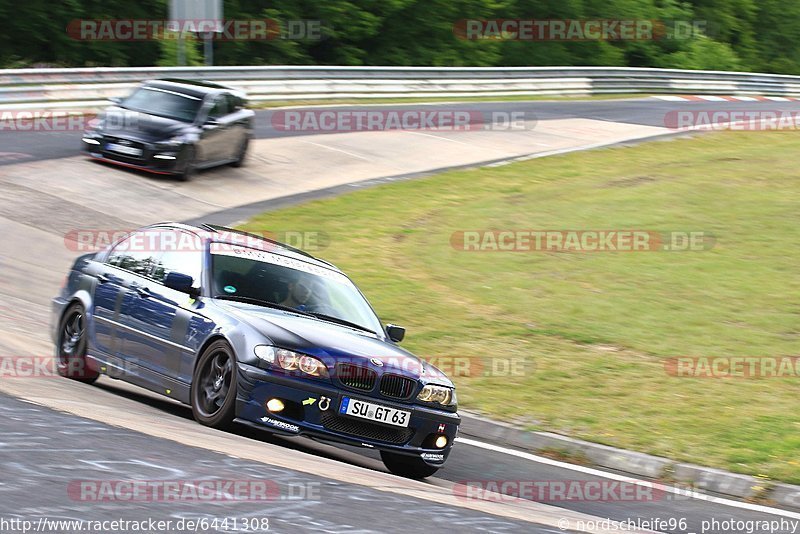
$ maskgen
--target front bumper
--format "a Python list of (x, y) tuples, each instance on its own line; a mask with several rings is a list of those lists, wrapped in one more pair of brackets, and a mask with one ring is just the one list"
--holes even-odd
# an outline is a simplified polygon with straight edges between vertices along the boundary
[(109, 150), (109, 146), (114, 140), (112, 139), (84, 134), (82, 141), (84, 151), (93, 159), (117, 165), (158, 174), (181, 174), (186, 167), (185, 146), (165, 147), (152, 143), (137, 141), (129, 141), (131, 148), (141, 150), (141, 155), (124, 154), (113, 150)]
[[(239, 363), (237, 409), (237, 418), (274, 432), (287, 435), (304, 435), (317, 439), (394, 452), (418, 457), (431, 466), (441, 466), (446, 460), (458, 431), (460, 418), (457, 414), (436, 409), (379, 399), (340, 389), (327, 382), (319, 380), (292, 377), (270, 372), (247, 364)], [(345, 396), (412, 412), (408, 427), (404, 428), (372, 422), (358, 418), (338, 414), (340, 403)], [(271, 413), (266, 408), (266, 402), (272, 398), (277, 398), (283, 401), (286, 407), (281, 413)], [(447, 445), (443, 448), (435, 448), (434, 441), (439, 434), (447, 437)]]

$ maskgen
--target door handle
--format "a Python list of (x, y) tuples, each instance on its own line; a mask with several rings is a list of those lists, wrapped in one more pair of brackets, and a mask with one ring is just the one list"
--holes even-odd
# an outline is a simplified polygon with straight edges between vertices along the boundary
[(142, 298), (147, 298), (150, 296), (150, 292), (148, 288), (145, 286), (140, 285), (136, 284), (132, 284), (130, 287)]

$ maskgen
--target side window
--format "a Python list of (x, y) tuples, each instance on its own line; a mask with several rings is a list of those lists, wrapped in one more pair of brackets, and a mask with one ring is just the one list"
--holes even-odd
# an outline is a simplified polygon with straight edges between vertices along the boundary
[(169, 273), (174, 272), (192, 276), (194, 280), (193, 287), (200, 287), (203, 257), (202, 240), (196, 236), (183, 231), (170, 231), (163, 234), (163, 249), (156, 260), (153, 277), (157, 281), (163, 283)]
[(221, 95), (216, 97), (209, 113), (209, 118), (216, 119), (222, 118), (230, 113), (227, 99), (225, 95)]
[(242, 106), (241, 99), (231, 94), (224, 95), (227, 100), (229, 112), (233, 113), (240, 110)]
[(106, 263), (125, 270), (148, 278), (151, 274), (155, 261), (156, 252), (152, 250), (148, 250), (147, 244), (148, 240), (143, 232), (135, 232), (116, 245), (107, 258)]

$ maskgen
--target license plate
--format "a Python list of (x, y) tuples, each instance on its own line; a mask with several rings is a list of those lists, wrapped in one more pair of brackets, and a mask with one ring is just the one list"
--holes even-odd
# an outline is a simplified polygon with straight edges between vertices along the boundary
[(340, 406), (339, 413), (342, 414), (401, 427), (408, 427), (410, 420), (411, 412), (392, 408), (368, 402), (361, 400), (344, 397)]
[(106, 147), (107, 150), (127, 155), (134, 156), (142, 156), (142, 149), (134, 147), (126, 146), (113, 143), (108, 143)]

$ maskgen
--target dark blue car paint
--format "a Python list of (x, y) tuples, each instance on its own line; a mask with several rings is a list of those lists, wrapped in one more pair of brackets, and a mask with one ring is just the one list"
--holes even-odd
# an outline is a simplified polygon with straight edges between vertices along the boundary
[[(59, 320), (68, 306), (77, 301), (86, 309), (88, 336), (87, 365), (101, 373), (133, 383), (188, 404), (195, 362), (208, 344), (218, 339), (226, 340), (235, 352), (239, 369), (236, 414), (241, 422), (283, 434), (302, 434), (313, 438), (422, 456), (430, 465), (441, 465), (448, 456), (460, 422), (454, 407), (430, 406), (414, 400), (425, 383), (434, 383), (452, 387), (452, 383), (431, 365), (424, 364), (428, 374), (421, 373), (420, 360), (391, 341), (384, 332), (373, 334), (286, 311), (215, 299), (205, 292), (196, 299), (152, 280), (104, 263), (111, 247), (107, 251), (82, 256), (76, 260), (61, 292), (53, 301), (53, 340), (57, 342)], [(335, 377), (319, 378), (293, 376), (279, 369), (270, 369), (254, 355), (254, 346), (262, 344), (273, 345), (318, 357), (330, 370), (340, 361), (357, 362), (368, 366), (371, 357), (380, 357), (388, 363), (374, 369), (380, 374), (392, 372), (417, 380), (416, 388), (406, 401), (384, 398), (378, 392), (367, 393), (350, 390)], [(325, 397), (328, 410), (336, 413), (344, 396), (412, 412), (409, 428), (416, 430), (406, 443), (388, 443), (326, 429), (322, 424), (320, 404)], [(266, 399), (277, 396), (302, 407), (299, 419), (270, 413), (265, 408)], [(202, 289), (211, 287), (209, 240), (204, 238)], [(429, 440), (436, 433), (449, 437), (446, 449), (434, 449)], [(319, 260), (306, 258), (288, 249), (276, 252), (332, 268)], [(171, 225), (164, 228), (195, 232), (200, 229), (181, 225)]]

